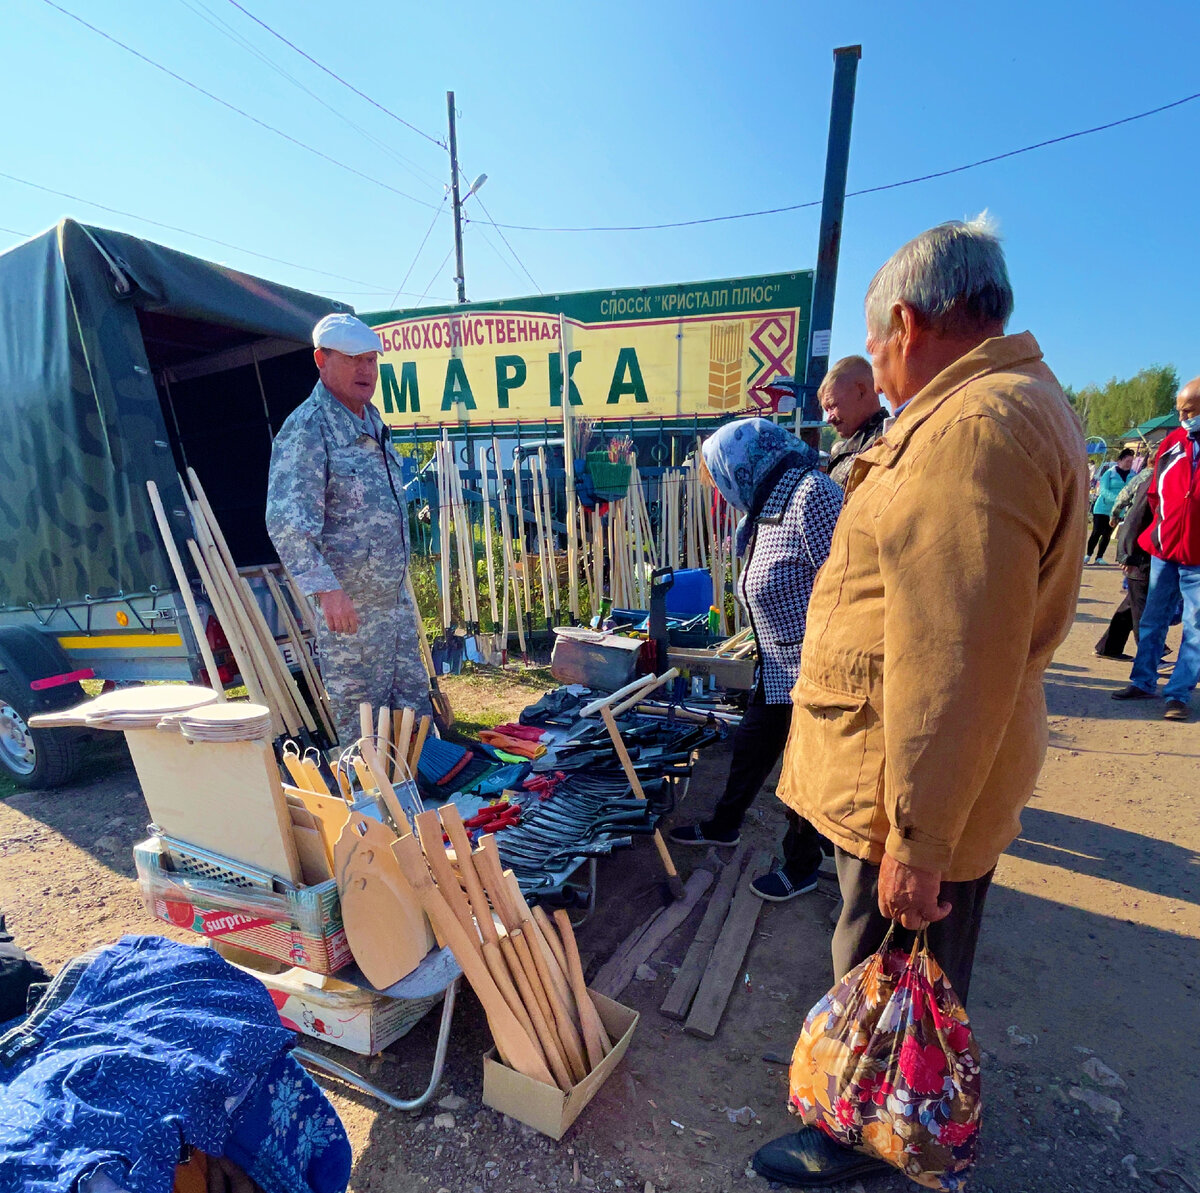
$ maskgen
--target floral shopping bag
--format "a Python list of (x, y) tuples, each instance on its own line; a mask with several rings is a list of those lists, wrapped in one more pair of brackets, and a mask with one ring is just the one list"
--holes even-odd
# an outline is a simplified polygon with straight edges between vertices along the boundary
[(911, 952), (888, 948), (891, 930), (878, 951), (849, 973), (809, 1012), (796, 1045), (790, 1071), (790, 1110), (840, 1143), (878, 1157), (926, 1188), (950, 1191), (963, 1188), (966, 1171), (975, 1161), (981, 1110), (979, 1052), (964, 1007), (926, 946), (925, 934), (920, 932)]

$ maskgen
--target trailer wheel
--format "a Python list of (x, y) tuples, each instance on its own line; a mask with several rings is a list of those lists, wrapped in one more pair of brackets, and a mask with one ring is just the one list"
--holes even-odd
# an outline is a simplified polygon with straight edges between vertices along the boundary
[(17, 686), (6, 676), (0, 674), (0, 771), (20, 787), (41, 789), (61, 786), (73, 776), (80, 760), (80, 737), (77, 731), (67, 728), (30, 730), (25, 717), (32, 715)]

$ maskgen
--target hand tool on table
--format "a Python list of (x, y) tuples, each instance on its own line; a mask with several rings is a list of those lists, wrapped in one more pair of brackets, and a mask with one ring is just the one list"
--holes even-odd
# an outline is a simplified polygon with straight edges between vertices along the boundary
[[(614, 697), (609, 697), (608, 701), (601, 703), (599, 710), (607, 728), (611, 741), (635, 795), (641, 799), (647, 798), (617, 727), (612, 707)], [(683, 896), (683, 885), (661, 832), (655, 828), (654, 842), (667, 875), (668, 888), (673, 900)], [(673, 668), (657, 677), (655, 684), (639, 694), (638, 698), (674, 677), (677, 673)]]
[(473, 837), (487, 833), (501, 831), (515, 826), (521, 822), (522, 811), (519, 805), (501, 801), (500, 803), (486, 806), (478, 813), (462, 822)]

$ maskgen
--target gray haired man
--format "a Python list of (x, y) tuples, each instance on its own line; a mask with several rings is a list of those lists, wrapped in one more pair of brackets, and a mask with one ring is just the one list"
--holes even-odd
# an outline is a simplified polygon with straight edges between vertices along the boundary
[(358, 705), (411, 707), (421, 714), (430, 712), (428, 677), (419, 652), (416, 612), (404, 584), (409, 561), (408, 518), (399, 465), (388, 430), (371, 401), (378, 377), (379, 336), (352, 315), (333, 313), (319, 321), (313, 331), (314, 357), (321, 377), (310, 395), (285, 421), (273, 443), (268, 486), (266, 525), (278, 554), (303, 591), (317, 598), (317, 640), (322, 674), (342, 745), (358, 738)]
[(818, 389), (818, 399), (826, 419), (839, 436), (830, 453), (829, 475), (844, 491), (854, 458), (873, 444), (882, 432), (887, 412), (880, 403), (870, 362), (860, 355), (841, 358), (829, 370)]
[[(876, 384), (895, 405), (896, 421), (855, 463), (846, 502), (809, 604), (806, 636), (778, 795), (833, 842), (843, 903), (832, 946), (835, 977), (840, 980), (877, 950), (894, 924), (897, 947), (908, 947), (913, 931), (926, 928), (929, 948), (961, 999), (966, 1000), (984, 903), (998, 857), (1020, 831), (1020, 812), (1033, 793), (1048, 739), (1042, 673), (1073, 622), (1081, 573), (1088, 490), (1082, 429), (1032, 335), (1004, 333), (1014, 303), (1000, 244), (983, 221), (942, 224), (903, 246), (875, 275), (866, 297), (867, 342)], [(822, 1187), (887, 1169), (880, 1160), (840, 1146), (813, 1127), (765, 1144), (753, 1158), (757, 1172), (780, 1183)], [(961, 1145), (967, 1149), (974, 1124), (960, 1124)]]

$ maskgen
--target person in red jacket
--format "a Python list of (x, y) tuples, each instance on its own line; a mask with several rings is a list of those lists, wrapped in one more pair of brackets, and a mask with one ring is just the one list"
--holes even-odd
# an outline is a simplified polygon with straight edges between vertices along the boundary
[(1183, 635), (1176, 662), (1164, 690), (1166, 719), (1187, 721), (1191, 694), (1200, 678), (1200, 376), (1181, 388), (1176, 401), (1181, 427), (1164, 438), (1155, 459), (1148, 495), (1154, 520), (1137, 541), (1151, 556), (1150, 584), (1145, 609), (1140, 620), (1138, 648), (1129, 685), (1113, 694), (1113, 700), (1154, 699), (1167, 630), (1181, 599), (1183, 606)]

